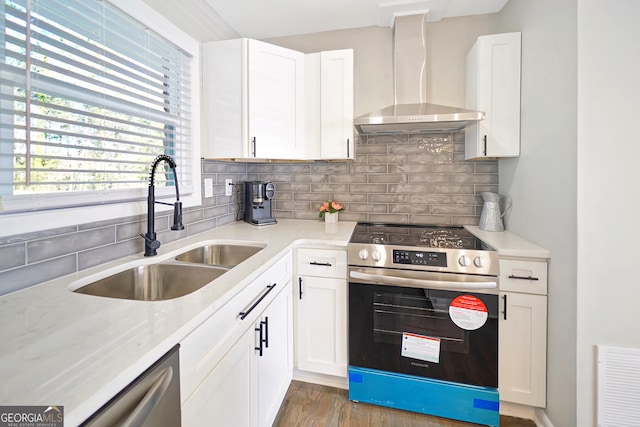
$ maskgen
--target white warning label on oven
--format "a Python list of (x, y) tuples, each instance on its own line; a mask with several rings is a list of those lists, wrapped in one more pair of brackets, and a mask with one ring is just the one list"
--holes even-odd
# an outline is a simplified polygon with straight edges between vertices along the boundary
[(472, 295), (461, 295), (452, 300), (449, 306), (449, 315), (453, 322), (459, 327), (466, 330), (475, 330), (480, 328), (486, 323), (488, 316), (488, 311), (486, 306), (482, 300)]
[(407, 357), (435, 363), (439, 363), (440, 347), (440, 339), (438, 338), (404, 332), (403, 336), (401, 356)]

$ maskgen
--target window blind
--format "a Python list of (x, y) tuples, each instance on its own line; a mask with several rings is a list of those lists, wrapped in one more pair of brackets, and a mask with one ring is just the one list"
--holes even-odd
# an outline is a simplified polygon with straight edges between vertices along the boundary
[(169, 154), (177, 162), (177, 178), (169, 170), (157, 170), (155, 182), (161, 196), (163, 187), (172, 187), (178, 178), (183, 195), (193, 190), (193, 164), (191, 146), (191, 56), (104, 0), (0, 0), (1, 25), (0, 40), (0, 194), (5, 203), (0, 205), (0, 213), (81, 205), (89, 198), (84, 195), (100, 193), (99, 203), (138, 199), (145, 196), (151, 162), (159, 154)]

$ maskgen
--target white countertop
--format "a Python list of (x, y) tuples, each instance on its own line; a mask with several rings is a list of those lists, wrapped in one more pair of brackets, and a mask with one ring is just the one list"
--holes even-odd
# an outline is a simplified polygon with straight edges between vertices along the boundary
[(476, 226), (466, 226), (465, 228), (481, 240), (491, 246), (498, 251), (500, 257), (536, 258), (547, 259), (551, 257), (550, 251), (534, 244), (509, 231), (497, 232), (485, 231), (481, 230)]
[[(66, 426), (79, 424), (256, 278), (289, 249), (301, 245), (323, 245), (346, 246), (356, 223), (343, 221), (327, 229), (322, 221), (279, 220), (279, 224), (257, 227), (244, 223), (233, 223), (189, 238), (163, 245), (158, 251), (159, 255), (150, 259), (138, 254), (38, 285), (0, 298), (0, 405), (64, 405)], [(206, 286), (193, 293), (172, 300), (155, 302), (134, 301), (97, 297), (73, 293), (66, 288), (75, 282), (101, 278), (129, 267), (165, 261), (186, 250), (199, 246), (209, 241), (264, 243), (266, 248)]]

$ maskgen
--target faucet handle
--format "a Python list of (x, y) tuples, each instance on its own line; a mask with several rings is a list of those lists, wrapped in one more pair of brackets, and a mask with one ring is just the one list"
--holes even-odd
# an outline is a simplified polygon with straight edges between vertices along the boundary
[[(145, 247), (154, 252), (161, 246), (161, 242), (156, 239), (155, 238), (155, 232), (152, 237), (148, 237), (150, 236), (144, 234), (140, 234), (140, 238), (141, 236), (145, 241)], [(145, 249), (145, 256), (147, 252)]]

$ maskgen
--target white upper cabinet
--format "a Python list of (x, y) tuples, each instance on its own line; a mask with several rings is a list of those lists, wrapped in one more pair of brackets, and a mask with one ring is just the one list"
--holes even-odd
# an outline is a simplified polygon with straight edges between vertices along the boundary
[(466, 108), (485, 112), (486, 118), (474, 125), (467, 127), (465, 131), (465, 159), (474, 159), (504, 157), (517, 157), (520, 153), (520, 103), (521, 59), (521, 32), (480, 36), (466, 56)]
[(255, 40), (243, 38), (203, 44), (203, 119), (204, 136), (202, 146), (203, 157), (214, 159), (300, 159), (304, 157), (304, 54), (299, 52)]
[(355, 146), (353, 136), (354, 82), (353, 49), (344, 50), (326, 51), (305, 55), (305, 86), (306, 108), (305, 142), (306, 146), (305, 155), (307, 159), (353, 159)]

